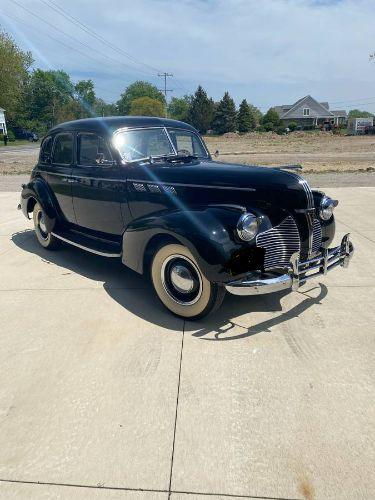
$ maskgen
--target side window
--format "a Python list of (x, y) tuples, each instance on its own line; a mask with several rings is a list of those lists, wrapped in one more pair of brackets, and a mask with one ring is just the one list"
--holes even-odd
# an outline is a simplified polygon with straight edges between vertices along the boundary
[(191, 132), (186, 130), (168, 129), (171, 139), (177, 152), (187, 152), (190, 154), (195, 155), (199, 157), (207, 157), (207, 154), (203, 147), (201, 142), (195, 134)]
[(98, 159), (102, 163), (113, 160), (111, 154), (104, 140), (100, 137), (94, 134), (80, 134), (77, 141), (78, 147), (78, 164), (82, 166), (93, 166), (97, 165)]
[(45, 164), (49, 163), (51, 159), (52, 147), (53, 141), (51, 136), (49, 136), (44, 139), (41, 147), (40, 156), (40, 163)]
[(68, 133), (61, 133), (56, 136), (55, 139), (53, 152), (52, 163), (66, 165), (71, 165), (73, 158), (73, 138), (72, 134)]

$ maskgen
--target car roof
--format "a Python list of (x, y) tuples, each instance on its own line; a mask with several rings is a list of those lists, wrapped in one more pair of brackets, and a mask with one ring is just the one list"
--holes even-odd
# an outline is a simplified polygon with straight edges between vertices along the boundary
[(96, 132), (108, 135), (120, 128), (131, 127), (173, 127), (196, 131), (191, 125), (180, 121), (165, 118), (138, 116), (114, 116), (112, 117), (101, 117), (76, 120), (62, 123), (52, 128), (48, 133), (53, 133), (65, 131), (85, 131)]

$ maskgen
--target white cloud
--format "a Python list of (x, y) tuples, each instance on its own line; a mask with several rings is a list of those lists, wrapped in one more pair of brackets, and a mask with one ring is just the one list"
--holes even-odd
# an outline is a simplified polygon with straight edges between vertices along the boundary
[[(294, 100), (308, 93), (333, 101), (357, 99), (374, 95), (375, 65), (369, 62), (368, 56), (375, 48), (373, 25), (375, 2), (371, 0), (314, 1), (302, 0), (181, 0), (108, 0), (104, 3), (96, 0), (65, 1), (59, 5), (119, 47), (152, 66), (174, 73), (186, 89), (193, 90), (201, 82), (216, 99), (227, 89), (238, 99), (245, 97), (258, 104), (270, 105)], [(101, 87), (109, 85), (112, 93), (117, 93), (137, 75), (123, 67), (116, 68), (112, 60), (101, 58), (102, 64), (97, 64), (75, 53), (71, 53), (56, 43), (19, 26), (48, 61), (75, 74), (90, 72)], [(92, 56), (101, 57), (95, 50), (100, 50), (109, 57), (129, 62), (90, 37), (37, 0), (20, 1), (24, 5), (70, 34), (93, 46)], [(2, 10), (6, 13), (22, 18), (85, 52), (90, 51), (63, 37), (17, 7), (10, 0), (6, 0)], [(183, 92), (176, 88), (176, 94)]]

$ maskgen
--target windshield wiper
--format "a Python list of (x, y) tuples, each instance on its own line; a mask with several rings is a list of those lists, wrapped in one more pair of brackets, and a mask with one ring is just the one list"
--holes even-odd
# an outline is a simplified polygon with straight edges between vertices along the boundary
[(187, 155), (182, 154), (178, 155), (166, 155), (158, 158), (172, 163), (176, 161), (188, 162), (192, 160), (198, 159), (198, 156), (194, 155)]

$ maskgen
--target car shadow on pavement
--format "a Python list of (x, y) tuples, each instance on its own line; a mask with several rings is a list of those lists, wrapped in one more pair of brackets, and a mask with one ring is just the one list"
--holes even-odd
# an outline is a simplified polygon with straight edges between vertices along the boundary
[[(12, 234), (12, 241), (22, 250), (38, 256), (44, 263), (55, 265), (64, 270), (62, 274), (67, 275), (74, 273), (94, 281), (103, 282), (103, 287), (110, 297), (131, 313), (152, 323), (172, 330), (176, 319), (165, 309), (157, 298), (148, 279), (125, 267), (119, 259), (111, 259), (94, 255), (69, 245), (62, 245), (60, 249), (53, 251), (44, 250), (38, 243), (32, 230), (27, 230)], [(327, 287), (322, 284), (318, 284), (313, 287), (306, 286), (298, 291), (299, 299), (297, 304), (293, 303), (292, 307), (282, 306), (281, 301), (289, 292), (283, 292), (251, 297), (240, 297), (227, 294), (221, 307), (213, 315), (198, 321), (185, 321), (184, 330), (193, 336), (204, 340), (219, 341), (236, 340), (264, 332), (271, 332), (272, 327), (302, 315), (306, 310), (322, 301), (328, 293)], [(271, 316), (257, 322), (252, 320), (252, 313), (261, 313), (262, 317), (271, 312)]]

